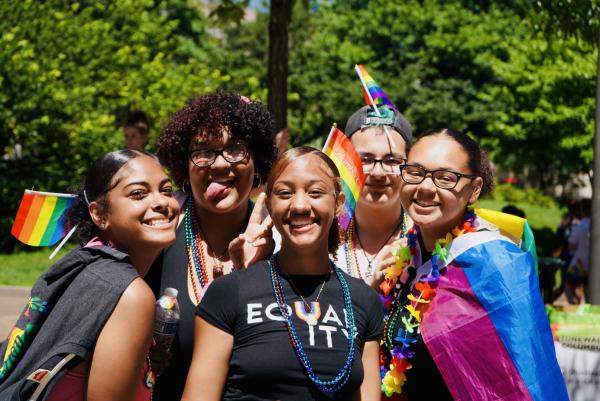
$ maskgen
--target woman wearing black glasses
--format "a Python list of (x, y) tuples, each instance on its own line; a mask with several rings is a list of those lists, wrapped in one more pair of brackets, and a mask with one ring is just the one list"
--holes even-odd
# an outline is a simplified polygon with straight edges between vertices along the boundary
[[(467, 135), (448, 129), (427, 131), (415, 143), (409, 153), (407, 163), (401, 167), (401, 200), (414, 225), (408, 233), (408, 244), (395, 252), (397, 264), (386, 272), (386, 279), (394, 289), (392, 298), (383, 298), (387, 313), (383, 337), (382, 391), (389, 397), (407, 396), (408, 400), (567, 400), (566, 388), (556, 360), (551, 333), (540, 294), (533, 255), (514, 242), (516, 236), (509, 239), (505, 234), (506, 224), (499, 227), (477, 215), (470, 207), (479, 197), (493, 191), (493, 175), (485, 152)], [(511, 220), (511, 228), (526, 226), (522, 220)]]
[(180, 221), (175, 244), (166, 250), (151, 271), (148, 279), (157, 293), (168, 287), (178, 288), (181, 315), (178, 332), (171, 348), (172, 356), (167, 367), (158, 378), (154, 396), (155, 401), (180, 399), (192, 355), (194, 328), (194, 312), (208, 286), (213, 280), (238, 268), (244, 268), (255, 261), (269, 257), (274, 247), (271, 235), (271, 221), (263, 207), (264, 195), (259, 196), (255, 206), (250, 201), (251, 189), (265, 179), (275, 158), (272, 121), (268, 111), (261, 105), (237, 94), (218, 91), (193, 100), (171, 118), (158, 142), (158, 156), (170, 170), (174, 181), (182, 188)]

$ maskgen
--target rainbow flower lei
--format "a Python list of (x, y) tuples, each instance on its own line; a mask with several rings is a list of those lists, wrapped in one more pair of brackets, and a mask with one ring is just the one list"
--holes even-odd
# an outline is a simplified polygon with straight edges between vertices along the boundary
[(411, 263), (413, 258), (417, 251), (418, 233), (418, 227), (414, 226), (407, 233), (408, 245), (395, 251), (396, 264), (386, 269), (385, 279), (380, 286), (381, 293), (380, 298), (385, 309), (384, 330), (380, 360), (381, 378), (382, 382), (381, 387), (382, 391), (387, 397), (391, 397), (394, 393), (400, 394), (406, 379), (405, 372), (412, 367), (409, 361), (414, 355), (411, 346), (415, 343), (420, 332), (420, 324), (429, 305), (434, 297), (440, 274), (440, 265), (442, 269), (447, 263), (448, 251), (448, 245), (453, 239), (466, 233), (476, 231), (477, 223), (475, 213), (469, 209), (465, 215), (462, 226), (456, 227), (443, 238), (437, 239), (431, 258), (432, 271), (422, 278), (415, 284), (414, 289), (404, 296), (404, 291), (398, 292), (394, 291), (399, 278), (402, 273)]

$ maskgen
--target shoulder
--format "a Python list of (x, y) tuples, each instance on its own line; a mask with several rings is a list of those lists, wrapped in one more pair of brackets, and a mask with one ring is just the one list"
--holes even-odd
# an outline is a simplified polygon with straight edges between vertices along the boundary
[(125, 290), (118, 302), (117, 307), (123, 310), (123, 312), (140, 313), (152, 312), (154, 309), (156, 300), (154, 294), (146, 282), (141, 278), (139, 277), (134, 279)]

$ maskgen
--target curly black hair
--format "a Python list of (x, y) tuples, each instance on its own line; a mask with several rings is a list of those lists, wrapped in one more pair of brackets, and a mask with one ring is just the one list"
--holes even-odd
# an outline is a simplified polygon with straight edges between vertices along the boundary
[(254, 161), (256, 172), (260, 177), (261, 181), (265, 182), (277, 152), (274, 141), (274, 125), (270, 114), (262, 104), (250, 100), (237, 94), (220, 90), (209, 94), (206, 94), (192, 100), (182, 109), (173, 115), (164, 130), (159, 140), (157, 153), (162, 164), (169, 168), (173, 180), (178, 186), (182, 186), (188, 179), (188, 149), (190, 141), (199, 133), (206, 135), (209, 141), (221, 139), (222, 129), (227, 129), (231, 135), (231, 140), (242, 140), (247, 143)]
[(464, 133), (447, 128), (437, 128), (428, 130), (420, 135), (413, 145), (414, 146), (418, 141), (427, 136), (442, 135), (448, 136), (461, 145), (468, 155), (469, 159), (468, 164), (471, 174), (482, 178), (483, 182), (480, 197), (493, 193), (494, 189), (494, 180), (493, 171), (486, 152), (480, 146), (477, 142)]

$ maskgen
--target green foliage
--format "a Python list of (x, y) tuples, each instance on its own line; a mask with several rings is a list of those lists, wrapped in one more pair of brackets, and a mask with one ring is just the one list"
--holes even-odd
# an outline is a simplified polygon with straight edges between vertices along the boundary
[(69, 251), (71, 247), (65, 247), (59, 251), (52, 261), (48, 259), (53, 249), (46, 248), (37, 250), (33, 252), (17, 252), (10, 255), (0, 255), (0, 285), (31, 286), (40, 275)]
[[(90, 162), (105, 151), (121, 148), (123, 139), (117, 116), (128, 108), (145, 110), (152, 121), (151, 143), (158, 137), (160, 126), (172, 112), (179, 108), (193, 95), (219, 87), (222, 75), (199, 62), (201, 49), (194, 47), (196, 55), (191, 57), (185, 37), (178, 31), (179, 19), (187, 8), (178, 1), (173, 1), (175, 18), (171, 13), (169, 1), (127, 0), (98, 2), (49, 0), (43, 1), (0, 2), (0, 132), (0, 144), (4, 157), (0, 163), (0, 193), (3, 200), (0, 210), (2, 232), (7, 233), (24, 187), (50, 191), (64, 191), (76, 184)], [(6, 234), (0, 242), (0, 249), (11, 249), (15, 244)], [(194, 14), (194, 28), (203, 21)]]
[(542, 208), (547, 208), (558, 209), (558, 205), (555, 199), (545, 194), (540, 189), (532, 188), (522, 189), (510, 184), (497, 184), (493, 195), (489, 198), (494, 200), (509, 203), (524, 203), (538, 206)]

